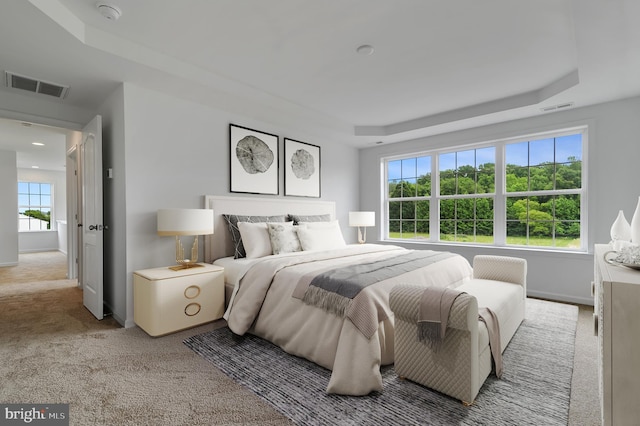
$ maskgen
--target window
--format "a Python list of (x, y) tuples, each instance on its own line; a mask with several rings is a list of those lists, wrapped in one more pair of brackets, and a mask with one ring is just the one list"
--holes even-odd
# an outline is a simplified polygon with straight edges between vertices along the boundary
[(493, 220), (495, 184), (495, 147), (487, 147), (480, 149), (476, 149), (439, 154), (440, 210), (440, 241), (494, 243)]
[(428, 239), (430, 235), (429, 230), (431, 182), (431, 156), (411, 158), (388, 162), (388, 193), (391, 200), (389, 204), (389, 238)]
[(506, 234), (506, 243), (513, 245), (546, 246), (569, 248), (580, 248), (581, 224), (580, 220), (582, 187), (582, 134), (574, 134), (564, 136), (507, 144), (505, 152), (506, 172), (506, 209), (507, 213)]
[(30, 231), (47, 230), (51, 229), (52, 193), (52, 184), (48, 183), (26, 182), (18, 182), (18, 201), (19, 231)]
[(450, 150), (440, 150), (399, 158), (383, 159), (385, 173), (386, 239), (481, 244), (504, 246), (536, 247), (578, 250), (586, 250), (585, 197), (583, 153), (587, 134), (586, 127), (525, 138), (517, 138)]

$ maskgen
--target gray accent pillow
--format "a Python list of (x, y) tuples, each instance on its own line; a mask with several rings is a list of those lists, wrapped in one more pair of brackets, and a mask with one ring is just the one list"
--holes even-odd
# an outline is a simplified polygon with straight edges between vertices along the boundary
[(238, 222), (250, 222), (254, 223), (261, 222), (285, 222), (285, 215), (267, 216), (256, 216), (242, 215), (222, 214), (223, 217), (227, 223), (234, 246), (234, 258), (237, 259), (246, 257), (246, 253), (238, 226)]
[(302, 250), (301, 245), (296, 230), (294, 227), (292, 222), (287, 222), (283, 223), (267, 223), (272, 250), (274, 255), (284, 253), (297, 252)]
[(301, 222), (327, 222), (331, 221), (331, 214), (313, 215), (300, 215), (288, 214), (288, 220), (293, 222), (294, 225), (298, 225), (300, 221)]

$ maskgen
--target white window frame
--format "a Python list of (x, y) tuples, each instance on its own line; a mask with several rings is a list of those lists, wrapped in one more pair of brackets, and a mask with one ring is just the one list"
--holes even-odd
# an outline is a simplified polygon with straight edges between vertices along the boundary
[[(399, 155), (381, 157), (382, 179), (382, 206), (383, 216), (381, 233), (383, 240), (391, 242), (457, 245), (466, 247), (475, 246), (510, 248), (541, 251), (588, 252), (588, 188), (587, 175), (588, 153), (588, 126), (587, 125), (542, 132), (478, 143), (466, 144)], [(514, 192), (506, 193), (506, 145), (515, 143), (569, 135), (578, 133), (582, 135), (581, 180), (581, 189)], [(517, 245), (506, 243), (506, 205), (507, 197), (544, 196), (551, 195), (580, 195), (580, 248), (564, 248), (552, 246)], [(482, 194), (440, 195), (439, 162), (439, 155), (494, 146), (496, 150), (495, 163), (495, 192)], [(490, 244), (447, 241), (440, 241), (440, 199), (478, 198), (494, 197), (494, 242)], [(388, 162), (424, 156), (431, 156), (431, 192), (429, 196), (418, 197), (388, 198)], [(389, 238), (389, 201), (419, 201), (428, 199), (430, 207), (429, 239), (420, 240), (416, 239)]]

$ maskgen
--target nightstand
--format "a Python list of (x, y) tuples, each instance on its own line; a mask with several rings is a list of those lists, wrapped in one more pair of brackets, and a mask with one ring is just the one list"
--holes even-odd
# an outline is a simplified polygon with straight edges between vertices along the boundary
[(134, 322), (151, 336), (159, 336), (195, 326), (221, 318), (224, 313), (225, 294), (224, 285), (224, 268), (208, 264), (203, 264), (205, 266), (174, 271), (166, 267), (135, 271), (133, 276)]

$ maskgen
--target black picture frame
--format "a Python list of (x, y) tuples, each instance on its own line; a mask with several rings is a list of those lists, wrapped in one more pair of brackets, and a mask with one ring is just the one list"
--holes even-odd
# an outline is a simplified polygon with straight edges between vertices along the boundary
[(279, 136), (233, 124), (230, 124), (229, 130), (230, 148), (230, 192), (275, 195), (279, 195)]
[(287, 138), (284, 139), (285, 167), (285, 196), (298, 196), (305, 197), (320, 198), (321, 194), (321, 149), (319, 146)]

